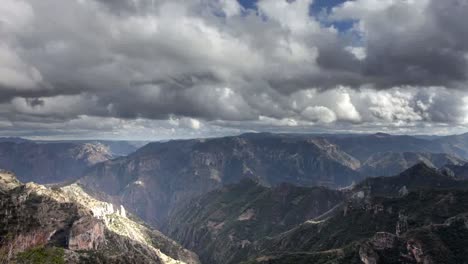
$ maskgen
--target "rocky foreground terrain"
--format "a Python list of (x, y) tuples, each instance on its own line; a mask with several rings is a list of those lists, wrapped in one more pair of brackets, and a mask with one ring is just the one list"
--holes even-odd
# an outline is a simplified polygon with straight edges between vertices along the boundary
[(206, 194), (175, 210), (164, 227), (167, 234), (199, 254), (203, 263), (344, 263), (425, 263), (468, 263), (468, 182), (441, 173), (433, 168), (421, 163), (394, 177), (381, 177), (368, 179), (350, 188), (341, 190), (328, 190), (324, 188), (307, 188), (284, 185), (272, 189), (259, 186), (253, 182), (243, 182)]
[(194, 264), (199, 263), (197, 255), (185, 249), (159, 232), (152, 229), (130, 216), (122, 206), (99, 201), (94, 198), (78, 185), (74, 184), (63, 187), (53, 187), (49, 188), (32, 183), (23, 184), (17, 180), (13, 174), (1, 171), (0, 179), (0, 263), (151, 263), (165, 263), (172, 264), (181, 263)]

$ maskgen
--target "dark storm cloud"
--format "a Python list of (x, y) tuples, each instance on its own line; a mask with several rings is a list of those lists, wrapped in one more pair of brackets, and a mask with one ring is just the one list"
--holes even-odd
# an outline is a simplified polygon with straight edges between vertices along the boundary
[(344, 19), (357, 19), (362, 27), (363, 41), (367, 51), (367, 55), (362, 67), (363, 82), (369, 81), (378, 87), (385, 88), (401, 85), (430, 86), (438, 85), (451, 87), (458, 86), (466, 81), (468, 76), (467, 59), (466, 55), (468, 51), (468, 31), (463, 17), (468, 13), (468, 1), (464, 0), (430, 1), (421, 0), (420, 1), (356, 1), (351, 4), (345, 4), (334, 9), (333, 17)]
[[(373, 77), (379, 78), (384, 86), (400, 85), (451, 85), (460, 82), (466, 81), (468, 71), (465, 54), (468, 50), (468, 45), (463, 43), (466, 34), (460, 34), (450, 31), (464, 22), (461, 19), (453, 21), (456, 25), (451, 25), (440, 20), (438, 13), (434, 13), (432, 18), (428, 13), (428, 18), (433, 19), (433, 25), (428, 25), (413, 31), (398, 34), (392, 33), (381, 36), (378, 40), (370, 42), (368, 46), (368, 56), (365, 62), (365, 69), (364, 74)], [(437, 4), (430, 4), (432, 9)], [(468, 13), (468, 8), (465, 8), (465, 13)]]
[[(468, 0), (429, 1), (365, 0), (348, 1), (315, 17), (310, 15), (309, 10), (312, 0), (281, 1), (277, 0), (263, 0), (258, 2), (255, 9), (246, 10), (234, 0), (157, 1), (149, 0), (68, 0), (4, 0), (0, 8), (0, 125), (9, 126), (8, 122), (47, 123), (81, 121), (70, 126), (81, 127), (92, 119), (83, 116), (121, 121), (125, 123), (140, 119), (169, 121), (173, 118), (184, 118), (188, 128), (199, 130), (202, 122), (236, 123), (240, 122), (261, 128), (261, 123), (288, 127), (324, 124), (340, 126), (379, 126), (384, 122), (395, 124), (417, 122), (463, 124), (466, 120), (468, 110), (464, 109), (468, 68), (468, 29), (464, 22), (468, 9)], [(335, 22), (353, 21), (354, 26), (341, 32), (333, 26)]]

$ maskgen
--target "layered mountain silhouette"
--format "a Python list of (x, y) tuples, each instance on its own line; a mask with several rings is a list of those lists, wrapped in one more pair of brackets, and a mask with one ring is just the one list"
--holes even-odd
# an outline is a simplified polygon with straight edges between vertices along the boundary
[(394, 177), (371, 178), (349, 189), (339, 191), (322, 188), (306, 188), (285, 185), (275, 188), (260, 187), (254, 183), (245, 181), (207, 194), (175, 210), (167, 224), (166, 232), (187, 247), (199, 253), (203, 263), (239, 263), (244, 261), (250, 263), (464, 263), (468, 256), (466, 248), (468, 241), (467, 215), (468, 197), (468, 182), (457, 180), (421, 163)]
[(151, 143), (128, 156), (97, 164), (79, 182), (85, 185), (118, 197), (127, 207), (132, 208), (136, 214), (153, 224), (159, 224), (175, 204), (231, 183), (235, 183), (244, 178), (251, 178), (266, 186), (274, 186), (284, 182), (307, 186), (320, 185), (334, 187), (345, 187), (361, 179), (358, 169), (360, 162), (342, 151), (336, 146), (323, 139), (293, 139), (273, 136), (261, 137), (241, 136), (212, 139), (173, 141), (162, 143)]
[(180, 140), (151, 143), (127, 156), (100, 163), (91, 168), (80, 181), (84, 185), (104, 192), (120, 200), (136, 214), (152, 224), (159, 225), (167, 216), (171, 208), (183, 201), (229, 184), (238, 182), (244, 178), (251, 178), (266, 186), (275, 186), (284, 182), (302, 186), (326, 186), (332, 188), (343, 188), (370, 176), (388, 176), (396, 174), (420, 162), (424, 162), (430, 166), (438, 168), (445, 165), (460, 165), (465, 163), (464, 159), (454, 154), (440, 153), (442, 145), (431, 140), (407, 136), (393, 136), (385, 134), (344, 136), (326, 135), (256, 134), (252, 133), (239, 136), (209, 139)]
[(58, 143), (38, 143), (29, 141), (23, 142), (0, 142), (0, 168), (12, 171), (16, 174), (21, 181), (34, 181), (40, 183), (52, 183), (76, 180), (82, 176), (86, 169), (97, 163), (110, 159), (112, 156), (107, 147), (98, 144)]
[(263, 187), (254, 181), (246, 179), (237, 184), (227, 186), (192, 200), (186, 204), (175, 209), (162, 229), (174, 239), (198, 252), (203, 263), (236, 263), (244, 258), (247, 249), (252, 247), (258, 239), (284, 232), (308, 220), (319, 216), (337, 207), (344, 201), (345, 197), (343, 192), (328, 189), (324, 187), (299, 187), (288, 184), (283, 184), (273, 188)]
[(127, 155), (137, 150), (142, 145), (146, 142), (116, 141), (101, 141), (97, 140), (91, 141), (33, 141), (20, 138), (0, 138), (0, 168), (14, 172), (21, 181), (32, 181), (44, 184), (73, 181), (83, 176), (86, 170), (96, 164), (117, 157)]
[[(468, 171), (466, 162), (468, 147), (464, 142), (466, 135), (439, 137), (394, 136), (382, 133), (370, 135), (327, 135), (251, 133), (232, 137), (154, 142), (139, 148), (144, 142), (78, 141), (35, 141), (13, 138), (0, 138), (0, 167), (16, 172), (20, 181), (37, 183), (22, 184), (10, 173), (0, 172), (1, 215), (0, 258), (11, 263), (33, 263), (38, 258), (50, 263), (140, 263), (199, 263), (197, 253), (202, 263), (460, 263), (467, 259), (466, 246)], [(151, 228), (161, 229), (166, 235)]]
[(465, 164), (465, 160), (455, 156), (443, 153), (405, 152), (380, 152), (372, 155), (363, 163), (359, 170), (359, 172), (367, 177), (376, 176), (391, 176), (397, 174), (414, 165), (422, 162), (434, 168), (440, 168), (446, 166), (453, 166), (451, 165), (459, 166)]

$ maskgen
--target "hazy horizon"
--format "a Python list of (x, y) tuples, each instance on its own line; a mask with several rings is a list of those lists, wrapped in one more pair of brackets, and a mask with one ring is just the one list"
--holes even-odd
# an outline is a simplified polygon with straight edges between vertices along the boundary
[(202, 139), (241, 136), (247, 134), (253, 134), (294, 135), (326, 135), (349, 136), (363, 136), (381, 134), (387, 134), (391, 136), (409, 136), (421, 138), (432, 138), (456, 136), (468, 134), (468, 133), (444, 134), (412, 134), (385, 132), (380, 131), (372, 132), (345, 132), (345, 131), (333, 133), (334, 132), (284, 132), (278, 131), (274, 132), (264, 131), (244, 131), (246, 132), (228, 134), (212, 135), (208, 135), (196, 137), (197, 136), (192, 137), (188, 136), (184, 137), (164, 138), (111, 138), (87, 137), (83, 138), (67, 137), (60, 138), (60, 137), (21, 136), (0, 136), (0, 139), (4, 138), (5, 139), (23, 139), (40, 142), (69, 141), (103, 141), (142, 142), (155, 142), (160, 141), (181, 140)]

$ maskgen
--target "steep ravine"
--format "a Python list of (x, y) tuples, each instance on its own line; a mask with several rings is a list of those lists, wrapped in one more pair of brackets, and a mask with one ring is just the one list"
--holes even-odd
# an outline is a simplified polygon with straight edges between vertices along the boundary
[(274, 188), (263, 187), (252, 181), (243, 181), (206, 194), (174, 210), (163, 230), (186, 247), (198, 253), (204, 264), (246, 263), (298, 263), (385, 264), (389, 263), (426, 264), (445, 263), (450, 264), (467, 263), (462, 261), (468, 259), (468, 216), (468, 181), (462, 181), (442, 173), (422, 162), (396, 176), (372, 178), (340, 191), (316, 187), (309, 188), (284, 185)]

